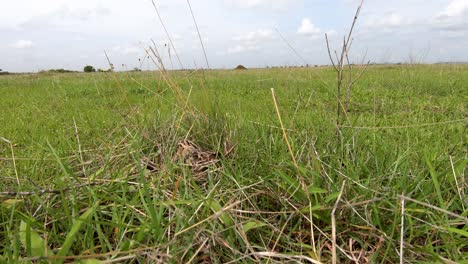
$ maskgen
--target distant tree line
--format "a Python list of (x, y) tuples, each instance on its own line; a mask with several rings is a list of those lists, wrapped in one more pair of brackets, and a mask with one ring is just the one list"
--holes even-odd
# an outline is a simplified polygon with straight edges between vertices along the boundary
[[(83, 69), (83, 70), (85, 73), (100, 72), (113, 72), (114, 70), (114, 66), (111, 64), (109, 69), (102, 69), (98, 68), (97, 71), (93, 66), (89, 65), (85, 66)], [(141, 70), (142, 69), (136, 67), (131, 70), (126, 70), (129, 72), (140, 72)], [(123, 63), (122, 67), (125, 68), (125, 66)]]
[(305, 68), (318, 67), (322, 67), (319, 65), (311, 65), (307, 64), (305, 65), (291, 65), (275, 66), (266, 66), (267, 69), (272, 68), (272, 69), (281, 68)]
[(39, 71), (39, 73), (76, 73), (77, 71), (68, 70), (64, 69), (60, 68), (62, 69), (52, 69)]

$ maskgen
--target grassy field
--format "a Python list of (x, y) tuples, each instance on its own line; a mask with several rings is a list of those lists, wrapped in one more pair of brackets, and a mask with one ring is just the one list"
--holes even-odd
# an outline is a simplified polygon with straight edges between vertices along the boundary
[[(120, 262), (269, 263), (326, 263), (331, 261), (335, 251), (339, 263), (399, 263), (401, 256), (408, 263), (468, 263), (468, 202), (466, 197), (468, 86), (468, 65), (419, 66), (372, 66), (357, 83), (352, 94), (348, 117), (340, 127), (336, 127), (336, 75), (331, 68), (249, 70), (245, 71), (171, 72), (164, 76), (157, 72), (11, 75), (0, 78), (0, 262), (61, 262), (106, 263)], [(292, 153), (288, 150), (272, 98), (271, 87), (274, 91)]]

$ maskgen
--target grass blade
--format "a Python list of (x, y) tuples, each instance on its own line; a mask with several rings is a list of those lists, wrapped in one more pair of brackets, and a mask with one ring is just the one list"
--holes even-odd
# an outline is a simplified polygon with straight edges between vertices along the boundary
[(26, 249), (28, 255), (34, 257), (41, 257), (48, 256), (52, 255), (52, 250), (48, 249), (45, 242), (39, 234), (31, 228), (30, 224), (23, 221), (21, 221), (20, 228), (20, 240), (22, 244)]
[(65, 241), (62, 247), (58, 253), (58, 256), (66, 256), (77, 236), (79, 231), (80, 230), (83, 223), (89, 219), (91, 215), (95, 212), (97, 205), (96, 203), (95, 205), (90, 208), (77, 219), (71, 228), (69, 232), (66, 237)]
[(243, 229), (245, 233), (253, 229), (259, 228), (265, 226), (266, 226), (266, 224), (258, 221), (249, 221), (243, 225)]

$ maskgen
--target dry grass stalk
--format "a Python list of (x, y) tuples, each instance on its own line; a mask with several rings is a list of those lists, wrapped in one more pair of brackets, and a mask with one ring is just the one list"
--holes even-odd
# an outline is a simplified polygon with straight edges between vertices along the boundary
[(305, 261), (309, 262), (313, 264), (321, 264), (321, 262), (315, 260), (309, 257), (300, 255), (287, 255), (274, 252), (256, 252), (249, 255), (254, 256), (272, 258), (277, 258), (282, 260), (286, 260), (293, 261), (298, 263), (302, 263)]
[(218, 211), (203, 220), (192, 225), (178, 232), (174, 235), (174, 239), (175, 238), (188, 231), (205, 223), (212, 220), (217, 219), (225, 212), (226, 212), (239, 205), (251, 198), (252, 197), (248, 197), (248, 198), (239, 201), (233, 202), (233, 201), (226, 203), (229, 204), (229, 205), (222, 208)]
[(21, 186), (19, 178), (19, 175), (17, 169), (15, 156), (14, 151), (14, 147), (13, 143), (9, 140), (5, 139), (7, 138), (0, 137), (0, 139), (9, 145), (12, 157), (11, 159), (12, 161), (18, 186), (20, 188)]
[(205, 48), (200, 32), (199, 28), (194, 15), (191, 5), (189, 0), (187, 0), (187, 3), (195, 25), (198, 35), (200, 42), (204, 55), (208, 70), (210, 67), (207, 55)]
[(198, 248), (191, 258), (187, 263), (192, 263), (198, 255), (200, 252), (204, 247), (207, 242), (208, 242), (209, 238), (206, 238), (203, 242)]
[(180, 86), (173, 80), (168, 72), (165, 67), (161, 56), (160, 55), (154, 42), (153, 41), (154, 46), (144, 50), (148, 56), (156, 66), (159, 70), (160, 75), (175, 95), (178, 107), (183, 111), (181, 119), (188, 113), (190, 117), (196, 120), (198, 116), (196, 115), (195, 111), (189, 102), (190, 95), (185, 95)]
[(75, 137), (77, 141), (78, 146), (78, 150), (79, 158), (81, 163), (83, 176), (87, 177), (86, 176), (86, 174), (85, 163), (83, 157), (81, 144), (79, 136), (78, 129), (75, 118), (73, 118), (75, 134)]
[(283, 124), (281, 116), (278, 105), (276, 96), (273, 88), (271, 88), (272, 95), (274, 104), (279, 122), (282, 130), (283, 136), (288, 148), (291, 158), (299, 176), (299, 181), (303, 189), (307, 194), (307, 187), (304, 181), (304, 179), (301, 172), (295, 157), (294, 153), (290, 144), (289, 141), (286, 130)]
[(466, 210), (465, 205), (465, 199), (464, 188), (466, 184), (463, 178), (462, 181), (461, 187), (458, 181), (454, 165), (453, 161), (452, 156), (449, 156), (450, 161), (453, 174), (457, 189), (458, 194), (460, 199), (462, 202), (462, 207), (464, 211)]
[(15, 196), (37, 196), (47, 194), (53, 194), (57, 195), (63, 193), (74, 190), (76, 190), (87, 187), (96, 186), (100, 184), (94, 182), (93, 183), (89, 183), (81, 184), (66, 188), (60, 189), (42, 189), (38, 191), (34, 191), (14, 192), (0, 192), (0, 196), (10, 197)]
[(405, 207), (405, 203), (404, 192), (401, 197), (401, 221), (400, 240), (400, 253), (399, 251), (400, 259), (400, 264), (404, 264), (404, 221)]
[(104, 53), (108, 62), (110, 68), (110, 72), (117, 83), (119, 88), (120, 88), (122, 94), (125, 101), (129, 106), (131, 105), (127, 97), (127, 93), (126, 93), (124, 88), (120, 80), (117, 76), (114, 71), (114, 66), (109, 57), (106, 51), (104, 49)]
[[(35, 262), (43, 260), (44, 261), (48, 261), (53, 263), (58, 262), (62, 263), (65, 262), (70, 263), (70, 261), (77, 262), (77, 261), (93, 259), (111, 258), (114, 259), (121, 255), (122, 260), (126, 259), (127, 256), (149, 256), (153, 253), (160, 261), (154, 262), (155, 258), (151, 263), (166, 263), (166, 261), (173, 258), (171, 255), (160, 252), (156, 247), (149, 247), (144, 247), (132, 249), (126, 251), (122, 251), (118, 250), (104, 253), (99, 253), (87, 255), (58, 256), (36, 257), (27, 258), (23, 258), (22, 261), (28, 261)], [(105, 260), (98, 263), (116, 263), (111, 260)]]
[(337, 127), (342, 128), (356, 129), (367, 130), (375, 130), (394, 129), (415, 128), (434, 126), (450, 124), (465, 122), (468, 122), (468, 118), (462, 118), (464, 119), (459, 119), (440, 122), (429, 123), (417, 124), (409, 125), (389, 126), (372, 127), (352, 126), (340, 125)]
[(404, 200), (410, 201), (435, 210), (446, 214), (452, 217), (460, 219), (466, 222), (464, 223), (467, 224), (468, 224), (468, 217), (457, 214), (433, 205), (423, 202), (416, 200), (406, 196), (400, 195), (399, 194), (399, 198), (406, 199)]
[(155, 11), (162, 26), (169, 41), (170, 45), (174, 51), (175, 54), (181, 68), (184, 68), (179, 56), (168, 31), (157, 7), (154, 1), (155, 0), (152, 0), (152, 3)]

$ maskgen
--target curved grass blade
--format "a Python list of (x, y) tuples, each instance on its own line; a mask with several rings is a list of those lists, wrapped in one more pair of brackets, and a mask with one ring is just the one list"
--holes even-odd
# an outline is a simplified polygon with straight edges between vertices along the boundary
[(62, 247), (58, 253), (58, 256), (66, 256), (76, 238), (79, 231), (83, 223), (89, 219), (91, 215), (95, 212), (97, 205), (96, 203), (95, 205), (90, 208), (77, 219), (71, 228), (69, 232), (66, 237), (65, 241)]

